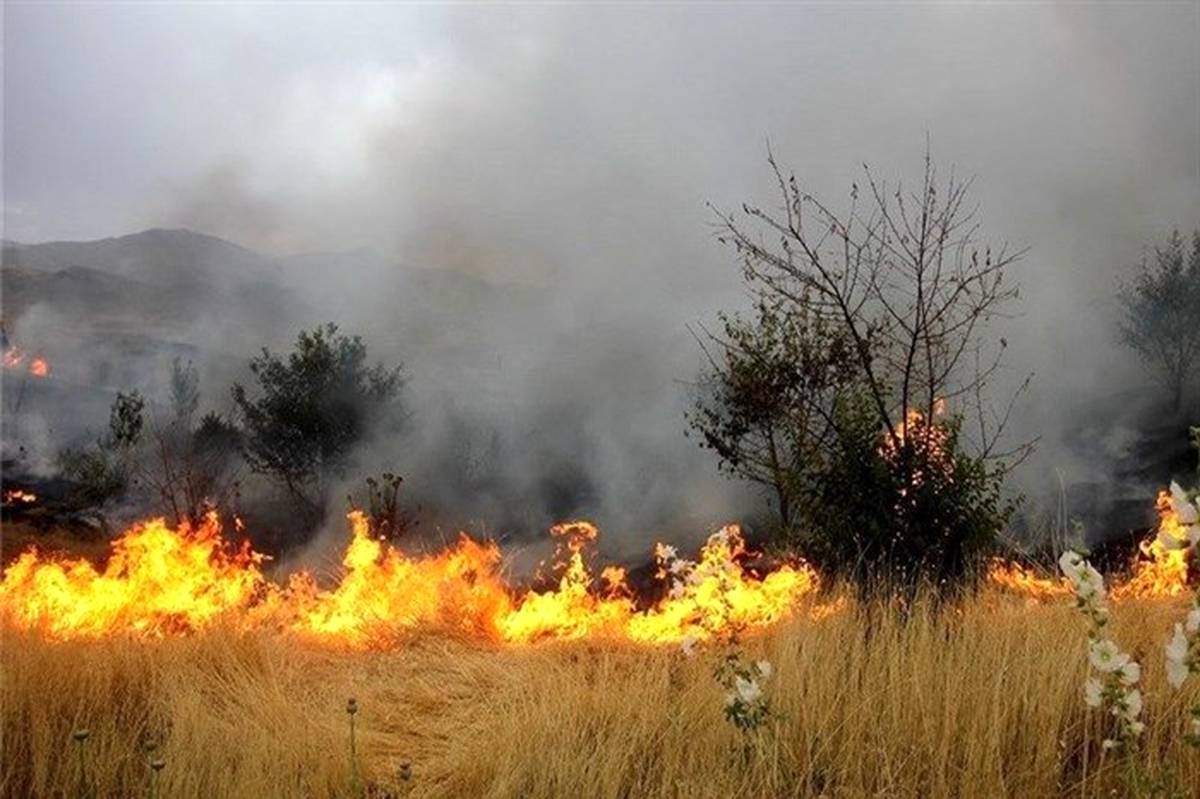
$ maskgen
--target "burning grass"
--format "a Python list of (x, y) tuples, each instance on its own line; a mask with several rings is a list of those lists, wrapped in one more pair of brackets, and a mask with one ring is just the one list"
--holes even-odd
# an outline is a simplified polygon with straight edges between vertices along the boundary
[[(1123, 786), (1124, 760), (1101, 755), (1099, 719), (1086, 714), (1080, 691), (1085, 664), (1082, 620), (1067, 605), (1029, 605), (998, 594), (984, 594), (959, 607), (941, 611), (921, 607), (903, 624), (893, 613), (865, 612), (846, 599), (842, 612), (794, 618), (748, 640), (747, 648), (777, 665), (769, 688), (778, 717), (748, 753), (735, 729), (720, 722), (722, 695), (711, 674), (712, 654), (684, 657), (677, 646), (651, 647), (615, 641), (568, 641), (513, 648), (445, 631), (415, 630), (387, 652), (338, 649), (260, 631), (244, 633), (219, 625), (192, 636), (154, 640), (123, 638), (55, 642), (9, 629), (4, 634), (3, 731), (5, 748), (0, 787), (3, 796), (72, 796), (79, 768), (70, 755), (72, 730), (88, 727), (91, 774), (101, 796), (146, 796), (151, 774), (139, 744), (160, 739), (161, 795), (174, 797), (351, 796), (346, 697), (356, 697), (359, 760), (364, 782), (376, 796), (904, 796), (1094, 796)], [(1143, 657), (1148, 700), (1144, 746), (1132, 755), (1152, 772), (1170, 771), (1180, 786), (1200, 786), (1200, 762), (1182, 741), (1187, 706), (1199, 693), (1165, 691), (1161, 644), (1177, 613), (1176, 600), (1122, 602), (1113, 619), (1118, 636)], [(411, 763), (411, 779), (400, 778), (403, 763)]]
[[(1068, 583), (996, 561), (984, 589), (954, 605), (919, 602), (905, 611), (857, 602), (847, 590), (819, 585), (815, 572), (799, 561), (756, 572), (736, 527), (715, 532), (692, 562), (664, 544), (655, 548), (661, 577), (671, 590), (656, 600), (635, 600), (618, 569), (595, 574), (586, 555), (598, 532), (584, 521), (557, 526), (557, 584), (537, 591), (505, 583), (496, 546), (466, 538), (442, 553), (411, 556), (370, 535), (362, 516), (353, 515), (341, 580), (325, 588), (303, 572), (280, 584), (267, 578), (261, 555), (223, 540), (215, 519), (179, 532), (153, 521), (135, 527), (117, 540), (106, 566), (26, 552), (6, 569), (0, 595), (4, 762), (0, 769), (0, 796), (76, 796), (84, 772), (99, 796), (244, 797), (541, 796), (1070, 796), (1127, 793), (1130, 773), (1164, 780), (1185, 795), (1200, 784), (1200, 762), (1183, 738), (1200, 691), (1194, 680), (1183, 692), (1166, 691), (1162, 643), (1186, 605), (1187, 561), (1167, 544), (1192, 534), (1177, 510), (1196, 511), (1163, 495), (1159, 536), (1145, 546), (1131, 576), (1113, 589), (1113, 633), (1142, 664), (1146, 728), (1134, 750), (1105, 752), (1106, 716), (1086, 710), (1081, 693), (1086, 667), (1084, 623), (1070, 606)], [(734, 638), (742, 655), (772, 663), (767, 723), (749, 734), (721, 720), (726, 698), (713, 673)], [(346, 707), (355, 698), (353, 757)]]
[(295, 573), (282, 585), (265, 578), (262, 555), (224, 541), (215, 515), (196, 526), (172, 530), (159, 519), (136, 525), (114, 542), (112, 555), (101, 570), (86, 560), (47, 556), (28, 550), (5, 570), (0, 587), (0, 616), (16, 628), (34, 630), (53, 640), (130, 635), (154, 638), (198, 631), (222, 621), (235, 628), (285, 631), (334, 645), (355, 648), (385, 647), (397, 631), (439, 625), (485, 640), (515, 644), (589, 637), (641, 643), (666, 643), (710, 639), (732, 628), (760, 628), (785, 619), (818, 584), (816, 573), (803, 562), (779, 565), (763, 575), (745, 566), (749, 554), (737, 526), (727, 526), (710, 537), (695, 562), (675, 557), (674, 548), (659, 545), (660, 578), (673, 581), (669, 596), (642, 606), (634, 601), (621, 569), (608, 566), (596, 580), (584, 554), (599, 534), (593, 525), (579, 521), (557, 525), (551, 531), (559, 545), (556, 585), (545, 590), (524, 590), (507, 583), (501, 572), (501, 554), (496, 545), (462, 536), (456, 546), (432, 555), (410, 555), (372, 536), (362, 513), (350, 513), (352, 536), (342, 557), (343, 573), (336, 585), (323, 589), (308, 572)]

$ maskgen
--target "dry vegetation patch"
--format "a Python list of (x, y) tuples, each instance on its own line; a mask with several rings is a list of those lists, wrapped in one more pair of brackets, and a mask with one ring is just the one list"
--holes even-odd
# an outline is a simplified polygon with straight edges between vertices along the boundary
[[(891, 613), (844, 609), (818, 620), (800, 617), (751, 640), (747, 646), (777, 665), (769, 690), (778, 716), (764, 732), (745, 739), (723, 720), (711, 652), (685, 658), (675, 646), (653, 648), (596, 641), (501, 647), (430, 633), (410, 634), (387, 651), (341, 652), (266, 633), (244, 635), (218, 629), (188, 637), (153, 642), (125, 640), (55, 643), (6, 630), (3, 653), (4, 796), (73, 796), (80, 776), (71, 731), (87, 727), (86, 760), (99, 796), (149, 796), (150, 772), (142, 743), (160, 742), (162, 797), (352, 796), (346, 698), (357, 698), (358, 752), (366, 790), (373, 796), (921, 796), (1081, 796), (1122, 789), (1128, 759), (1100, 753), (1101, 717), (1087, 714), (1080, 695), (1085, 666), (1082, 622), (1069, 607), (1029, 605), (987, 593), (956, 609), (915, 611), (904, 623)], [(1181, 738), (1197, 688), (1176, 694), (1164, 684), (1161, 645), (1178, 613), (1177, 603), (1158, 601), (1119, 605), (1114, 630), (1146, 666), (1147, 732), (1133, 759), (1149, 773), (1170, 778), (1181, 795), (1196, 795), (1200, 763)]]

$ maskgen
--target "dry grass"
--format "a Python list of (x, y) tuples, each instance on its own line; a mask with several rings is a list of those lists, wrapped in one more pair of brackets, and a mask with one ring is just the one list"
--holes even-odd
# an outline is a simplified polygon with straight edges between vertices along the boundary
[[(6, 631), (3, 650), (3, 760), (0, 790), (4, 796), (74, 796), (79, 771), (71, 750), (71, 730), (85, 726), (93, 732), (86, 745), (99, 796), (148, 796), (149, 772), (137, 743), (146, 735), (163, 738), (162, 797), (350, 797), (346, 697), (357, 697), (360, 759), (373, 796), (618, 797), (703, 797), (758, 796), (1024, 797), (1128, 795), (1131, 765), (1145, 774), (1172, 778), (1178, 795), (1200, 796), (1200, 756), (1181, 742), (1187, 704), (1198, 692), (1172, 692), (1163, 679), (1162, 645), (1180, 607), (1166, 603), (1122, 605), (1116, 611), (1116, 635), (1144, 661), (1149, 725), (1141, 751), (1131, 758), (1100, 757), (1101, 719), (1082, 708), (1084, 621), (1066, 607), (1030, 607), (994, 598), (979, 599), (955, 612), (918, 614), (905, 625), (885, 614), (870, 622), (848, 610), (818, 621), (800, 618), (749, 644), (777, 664), (769, 689), (780, 718), (748, 751), (721, 715), (721, 694), (711, 677), (711, 656), (684, 659), (674, 647), (656, 651), (593, 643), (498, 649), (430, 634), (410, 638), (393, 652), (338, 653), (266, 635), (243, 637), (223, 632), (155, 643), (121, 642), (51, 644)], [(412, 779), (395, 776), (400, 762), (412, 761)]]

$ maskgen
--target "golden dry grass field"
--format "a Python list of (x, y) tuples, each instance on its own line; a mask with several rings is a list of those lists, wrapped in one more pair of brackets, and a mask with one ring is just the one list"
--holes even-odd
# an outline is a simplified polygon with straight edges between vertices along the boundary
[[(1199, 697), (1195, 682), (1175, 692), (1165, 682), (1162, 645), (1183, 611), (1179, 601), (1123, 602), (1114, 609), (1114, 636), (1143, 663), (1147, 729), (1139, 749), (1128, 755), (1101, 753), (1103, 715), (1084, 707), (1085, 621), (1066, 604), (1035, 605), (986, 593), (952, 610), (919, 612), (903, 624), (893, 614), (866, 614), (850, 605), (820, 619), (804, 613), (746, 642), (747, 650), (776, 664), (767, 688), (776, 717), (763, 731), (746, 739), (722, 717), (722, 691), (711, 675), (716, 652), (701, 650), (689, 659), (675, 645), (655, 648), (595, 641), (495, 647), (432, 632), (410, 633), (388, 651), (344, 652), (263, 632), (245, 635), (218, 629), (162, 641), (111, 640), (52, 643), (9, 629), (3, 636), (3, 761), (0, 786), (5, 797), (76, 797), (81, 771), (72, 731), (90, 729), (84, 748), (88, 776), (100, 797), (150, 796), (150, 769), (140, 741), (161, 740), (159, 797), (405, 797), (1046, 797), (1150, 795), (1153, 779), (1170, 795), (1200, 796), (1200, 753), (1183, 743), (1188, 706)], [(357, 698), (358, 787), (351, 768), (346, 700)]]

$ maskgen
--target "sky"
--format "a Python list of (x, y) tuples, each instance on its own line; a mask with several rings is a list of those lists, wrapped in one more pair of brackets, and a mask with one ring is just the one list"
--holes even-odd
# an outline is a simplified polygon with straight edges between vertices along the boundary
[[(1019, 320), (1011, 325), (1012, 381), (1036, 372), (1035, 389), (1019, 411), (1025, 430), (1052, 427), (1061, 397), (1137, 373), (1138, 364), (1114, 349), (1110, 300), (1119, 275), (1172, 229), (1200, 226), (1200, 2), (951, 4), (901, 3), (494, 5), (8, 3), (4, 5), (3, 236), (23, 242), (108, 237), (157, 226), (201, 230), (273, 255), (367, 248), (389, 261), (547, 287), (560, 299), (529, 324), (549, 343), (571, 329), (596, 332), (585, 367), (571, 373), (614, 421), (649, 406), (677, 412), (678, 383), (694, 374), (697, 356), (687, 328), (745, 300), (734, 258), (714, 240), (714, 210), (775, 203), (766, 147), (815, 194), (841, 204), (865, 163), (886, 179), (917, 179), (927, 141), (938, 164), (973, 177), (984, 237), (1029, 250), (1016, 272), (1023, 294)], [(579, 355), (547, 344), (543, 357), (569, 361)]]

